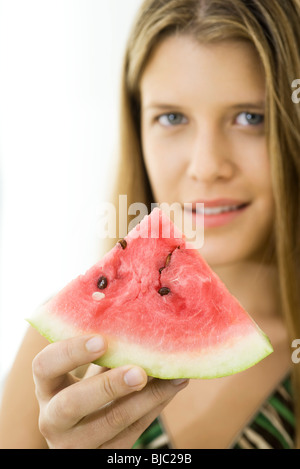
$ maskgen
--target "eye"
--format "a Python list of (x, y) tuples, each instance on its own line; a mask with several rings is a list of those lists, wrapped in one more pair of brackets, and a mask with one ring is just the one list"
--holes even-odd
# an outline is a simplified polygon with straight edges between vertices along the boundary
[(247, 126), (257, 126), (263, 123), (264, 121), (264, 115), (255, 113), (244, 112), (238, 115), (236, 122), (240, 125)]
[(187, 122), (187, 118), (182, 115), (184, 114), (178, 113), (167, 113), (169, 114), (164, 114), (158, 117), (158, 122), (163, 126), (167, 127), (180, 125), (188, 123)]

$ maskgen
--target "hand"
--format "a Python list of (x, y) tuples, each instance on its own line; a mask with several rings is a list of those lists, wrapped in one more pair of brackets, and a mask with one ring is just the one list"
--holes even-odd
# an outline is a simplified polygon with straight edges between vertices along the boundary
[(80, 380), (72, 375), (71, 371), (80, 366), (91, 363), (105, 353), (107, 345), (101, 336), (81, 336), (49, 345), (36, 356), (33, 362), (33, 374), (36, 387), (36, 394), (40, 408), (39, 426), (42, 434), (46, 440), (49, 448), (62, 449), (78, 448), (82, 449), (109, 448), (131, 448), (140, 435), (161, 412), (168, 402), (182, 389), (186, 386), (188, 381), (152, 379), (148, 381), (145, 371), (139, 367), (130, 365), (109, 370), (99, 367), (99, 372), (94, 376), (85, 378)]

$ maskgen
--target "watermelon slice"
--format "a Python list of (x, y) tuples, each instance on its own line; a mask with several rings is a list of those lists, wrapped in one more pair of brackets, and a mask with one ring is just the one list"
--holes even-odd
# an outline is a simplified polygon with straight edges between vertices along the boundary
[(214, 378), (236, 373), (254, 365), (272, 352), (272, 347), (268, 339), (217, 277), (197, 251), (188, 243), (182, 234), (159, 208), (155, 208), (150, 215), (145, 217), (135, 228), (96, 264), (85, 273), (69, 283), (64, 289), (40, 308), (29, 322), (51, 342), (82, 334), (97, 333), (107, 336), (108, 350), (96, 363), (111, 368), (127, 364), (138, 364), (151, 376), (162, 378)]

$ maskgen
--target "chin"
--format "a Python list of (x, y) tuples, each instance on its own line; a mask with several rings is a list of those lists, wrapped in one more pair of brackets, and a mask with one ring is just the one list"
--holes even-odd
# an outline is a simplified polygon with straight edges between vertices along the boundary
[(239, 263), (245, 259), (244, 253), (237, 252), (237, 248), (231, 249), (227, 249), (223, 246), (214, 246), (210, 247), (209, 245), (204, 243), (204, 245), (199, 251), (202, 256), (213, 270), (221, 267), (225, 267), (234, 264)]
[(245, 263), (261, 263), (268, 262), (273, 259), (274, 251), (274, 242), (273, 231), (272, 231), (262, 238), (256, 239), (255, 236), (232, 236), (231, 239), (222, 238), (215, 236), (206, 237), (204, 240), (204, 245), (199, 251), (200, 253), (212, 269)]

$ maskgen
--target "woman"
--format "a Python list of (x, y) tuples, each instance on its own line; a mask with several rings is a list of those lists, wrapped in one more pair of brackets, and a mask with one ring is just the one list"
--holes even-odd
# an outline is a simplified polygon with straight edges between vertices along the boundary
[[(106, 351), (105, 337), (81, 337), (48, 346), (33, 330), (28, 331), (6, 386), (1, 423), (2, 445), (7, 447), (130, 448), (160, 413), (171, 444), (178, 448), (216, 448), (243, 447), (277, 447), (283, 438), (288, 446), (293, 448), (293, 430), (282, 425), (269, 398), (293, 372), (294, 403), (298, 422), (299, 418), (297, 397), (300, 389), (300, 369), (292, 366), (290, 346), (292, 340), (300, 337), (298, 284), (299, 278), (299, 139), (300, 109), (292, 100), (291, 84), (299, 72), (300, 34), (299, 30), (300, 6), (299, 0), (166, 0), (146, 0), (141, 8), (129, 40), (124, 67), (121, 121), (120, 169), (116, 195), (127, 194), (129, 204), (139, 202), (205, 202), (205, 243), (200, 252), (270, 338), (274, 348), (274, 354), (246, 372), (218, 380), (187, 382), (171, 382), (147, 378), (143, 370), (136, 367), (97, 371), (94, 376), (80, 380), (70, 373), (76, 368), (89, 363)], [(274, 432), (272, 441), (249, 427), (259, 409), (270, 414)], [(33, 370), (37, 399), (31, 381), (31, 362), (34, 357)], [(284, 404), (288, 410), (290, 396), (286, 395)]]

